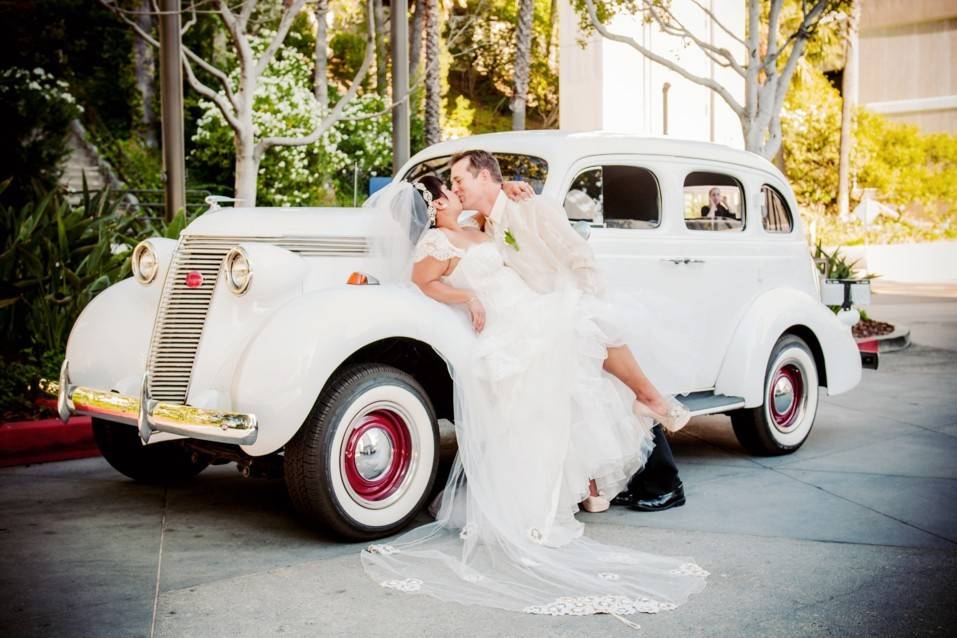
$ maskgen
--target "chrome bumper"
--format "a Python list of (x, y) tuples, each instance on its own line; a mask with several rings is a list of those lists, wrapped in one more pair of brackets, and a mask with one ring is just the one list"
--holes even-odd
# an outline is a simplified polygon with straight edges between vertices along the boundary
[(215, 411), (183, 405), (154, 401), (149, 394), (149, 374), (145, 373), (139, 397), (70, 384), (68, 361), (63, 362), (59, 382), (43, 380), (39, 385), (43, 391), (57, 398), (58, 415), (65, 421), (72, 415), (80, 414), (103, 418), (136, 426), (144, 443), (148, 442), (152, 432), (164, 432), (209, 441), (247, 445), (255, 443), (258, 432), (258, 422), (254, 414)]

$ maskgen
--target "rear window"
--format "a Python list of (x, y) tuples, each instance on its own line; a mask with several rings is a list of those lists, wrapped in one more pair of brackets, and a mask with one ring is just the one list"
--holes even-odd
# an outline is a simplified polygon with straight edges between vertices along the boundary
[[(507, 181), (521, 180), (529, 183), (537, 193), (541, 193), (544, 186), (548, 170), (547, 162), (542, 158), (528, 155), (493, 152), (501, 168), (503, 179)], [(415, 165), (405, 174), (404, 179), (411, 181), (428, 174), (433, 174), (448, 183), (450, 167), (449, 162), (451, 155), (447, 155), (427, 160)]]

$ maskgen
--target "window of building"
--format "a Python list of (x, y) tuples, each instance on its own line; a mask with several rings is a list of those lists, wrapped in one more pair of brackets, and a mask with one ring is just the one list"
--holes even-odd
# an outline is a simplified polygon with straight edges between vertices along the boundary
[(762, 221), (764, 229), (769, 232), (780, 233), (790, 233), (793, 228), (793, 219), (791, 213), (783, 196), (775, 189), (767, 184), (762, 187)]
[(583, 170), (574, 179), (564, 200), (564, 206), (570, 220), (574, 221), (583, 220), (613, 228), (654, 228), (660, 223), (660, 194), (657, 180), (652, 172), (644, 168), (625, 165), (607, 165)]
[(728, 175), (710, 172), (692, 172), (685, 179), (683, 190), (683, 203), (685, 224), (689, 229), (708, 231), (741, 231), (745, 226), (745, 204), (744, 189), (738, 180)]

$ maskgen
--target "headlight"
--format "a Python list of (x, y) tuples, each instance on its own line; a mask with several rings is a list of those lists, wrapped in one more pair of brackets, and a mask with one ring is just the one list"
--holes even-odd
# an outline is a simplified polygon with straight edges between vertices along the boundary
[(140, 242), (134, 249), (131, 258), (133, 274), (138, 282), (145, 285), (148, 284), (154, 280), (159, 269), (156, 253), (151, 243), (148, 240)]
[(241, 295), (247, 290), (252, 278), (252, 272), (248, 257), (245, 251), (240, 247), (234, 247), (226, 256), (224, 263), (224, 270), (227, 283), (230, 289), (234, 294)]

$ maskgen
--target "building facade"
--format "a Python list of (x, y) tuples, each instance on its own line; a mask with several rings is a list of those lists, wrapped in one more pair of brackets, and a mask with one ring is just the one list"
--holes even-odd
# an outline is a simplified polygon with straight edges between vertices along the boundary
[[(560, 0), (560, 129), (570, 131), (601, 129), (645, 135), (665, 135), (687, 139), (716, 142), (739, 148), (744, 146), (740, 121), (730, 107), (715, 93), (648, 59), (629, 45), (604, 39), (596, 33), (585, 39), (579, 27), (580, 19), (568, 0)], [(710, 61), (695, 44), (685, 44), (680, 39), (663, 33), (654, 25), (645, 23), (640, 16), (618, 15), (608, 27), (612, 32), (633, 38), (652, 51), (676, 62), (695, 75), (714, 79), (725, 86), (742, 104), (744, 100), (744, 80), (732, 70), (723, 68)], [(678, 19), (703, 40), (730, 50), (743, 59), (742, 45), (716, 25), (698, 6), (688, 0), (674, 0), (671, 5)], [(743, 38), (745, 30), (745, 3), (720, 0), (704, 0), (701, 4), (713, 12), (722, 25)]]
[(957, 0), (861, 0), (859, 104), (894, 120), (918, 125), (925, 132), (942, 132), (957, 133)]

